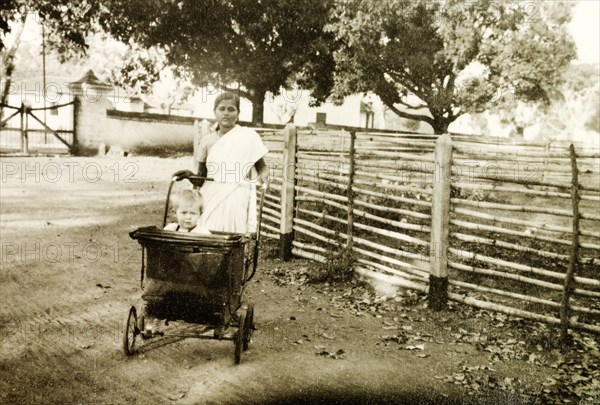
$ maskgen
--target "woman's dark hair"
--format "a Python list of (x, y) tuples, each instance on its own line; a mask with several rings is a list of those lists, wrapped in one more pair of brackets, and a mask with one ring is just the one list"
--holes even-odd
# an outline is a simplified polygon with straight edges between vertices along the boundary
[(240, 111), (240, 98), (236, 94), (229, 92), (221, 92), (217, 97), (215, 100), (213, 110), (216, 110), (220, 103), (225, 100), (233, 100), (234, 103), (239, 113)]

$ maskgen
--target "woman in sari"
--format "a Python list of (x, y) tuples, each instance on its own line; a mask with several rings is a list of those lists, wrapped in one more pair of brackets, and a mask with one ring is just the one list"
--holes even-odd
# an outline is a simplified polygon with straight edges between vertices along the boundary
[[(202, 181), (195, 184), (201, 186), (201, 192), (205, 200), (204, 210), (199, 220), (198, 224), (214, 231), (244, 233), (256, 231), (256, 184), (259, 180), (265, 186), (268, 181), (268, 168), (264, 160), (267, 150), (260, 137), (254, 130), (237, 125), (240, 108), (240, 98), (233, 93), (223, 92), (215, 99), (214, 110), (217, 125), (215, 131), (205, 135), (199, 142), (195, 158), (199, 161), (198, 176), (210, 178), (214, 181)], [(194, 173), (188, 171), (180, 171), (175, 174), (180, 180)]]

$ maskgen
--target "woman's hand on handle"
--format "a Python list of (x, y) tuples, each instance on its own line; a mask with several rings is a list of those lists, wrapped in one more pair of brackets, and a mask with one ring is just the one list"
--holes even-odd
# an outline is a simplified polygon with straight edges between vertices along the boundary
[(270, 181), (269, 174), (268, 170), (266, 170), (258, 176), (260, 180), (259, 183), (264, 190), (267, 190), (269, 187)]
[(190, 176), (194, 176), (195, 175), (192, 171), (188, 170), (178, 170), (180, 171), (176, 171), (173, 175), (173, 178), (177, 181), (181, 181), (181, 180), (189, 178)]
[(257, 171), (258, 175), (259, 182), (264, 190), (268, 189), (270, 181), (270, 173), (268, 165), (266, 163), (263, 158), (261, 158), (255, 163), (255, 167)]

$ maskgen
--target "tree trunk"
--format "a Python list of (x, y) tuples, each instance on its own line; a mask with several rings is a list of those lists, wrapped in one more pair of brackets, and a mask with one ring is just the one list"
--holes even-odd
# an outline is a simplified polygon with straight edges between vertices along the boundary
[[(1, 73), (4, 75), (2, 81), (4, 86), (3, 89), (0, 102), (3, 104), (7, 104), (11, 84), (12, 74), (15, 68), (14, 64), (14, 60), (18, 47), (19, 47), (26, 20), (26, 14), (24, 14), (19, 25), (18, 25), (14, 41), (11, 47), (6, 54), (2, 62), (5, 67), (5, 71)], [(4, 111), (4, 107), (0, 107), (0, 123), (2, 120)]]
[(442, 117), (435, 117), (434, 115), (433, 121), (434, 121), (432, 126), (434, 131), (434, 134), (439, 135), (447, 133), (449, 125), (451, 122), (448, 118)]
[(266, 90), (262, 89), (255, 89), (254, 93), (251, 99), (252, 105), (252, 124), (258, 126), (263, 124), (264, 116), (264, 102), (265, 98)]

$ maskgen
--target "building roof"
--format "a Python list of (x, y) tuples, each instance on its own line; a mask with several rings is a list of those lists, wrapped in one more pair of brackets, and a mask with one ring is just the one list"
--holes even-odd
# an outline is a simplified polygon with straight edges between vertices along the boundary
[(75, 81), (70, 82), (70, 84), (86, 84), (98, 86), (109, 87), (113, 87), (113, 86), (107, 83), (101, 81), (95, 74), (92, 69), (89, 69), (81, 78)]

